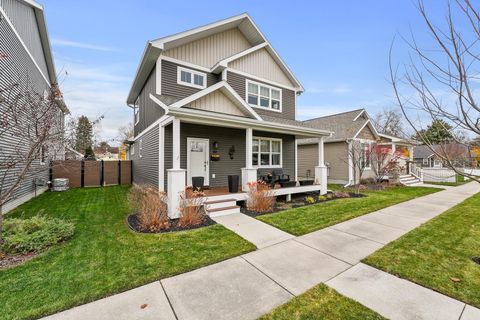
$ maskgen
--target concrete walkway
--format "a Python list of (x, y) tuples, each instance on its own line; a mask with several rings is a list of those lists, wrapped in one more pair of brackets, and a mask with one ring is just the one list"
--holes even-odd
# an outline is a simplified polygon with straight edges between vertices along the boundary
[(330, 286), (390, 319), (480, 319), (480, 310), (423, 287), (363, 264), (359, 261), (395, 239), (480, 191), (480, 184), (470, 183), (396, 205), (299, 237), (295, 237), (252, 218), (241, 214), (216, 218), (216, 221), (257, 245), (259, 250), (215, 264), (163, 280), (57, 314), (47, 319), (254, 319), (322, 282)]

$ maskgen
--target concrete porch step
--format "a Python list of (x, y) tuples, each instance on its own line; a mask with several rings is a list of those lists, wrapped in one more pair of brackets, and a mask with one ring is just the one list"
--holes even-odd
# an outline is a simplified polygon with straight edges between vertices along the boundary
[(210, 211), (214, 209), (236, 206), (236, 204), (237, 200), (233, 198), (228, 198), (230, 199), (223, 199), (211, 201), (206, 201), (204, 204), (206, 210)]
[(235, 205), (236, 206), (231, 206), (213, 209), (206, 209), (207, 213), (210, 217), (217, 217), (232, 214), (236, 213), (240, 213), (240, 207)]

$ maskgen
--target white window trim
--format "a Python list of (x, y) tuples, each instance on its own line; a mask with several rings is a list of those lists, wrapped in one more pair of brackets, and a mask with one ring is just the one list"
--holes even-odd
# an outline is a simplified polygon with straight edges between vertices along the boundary
[[(206, 73), (197, 71), (192, 69), (185, 68), (178, 65), (177, 70), (177, 84), (191, 87), (199, 89), (205, 89), (206, 87), (207, 77)], [(181, 72), (183, 71), (188, 72), (192, 74), (191, 78), (192, 82), (191, 83), (187, 82), (183, 82), (181, 79)], [(198, 75), (203, 77), (204, 81), (202, 86), (195, 84), (194, 83), (194, 75)]]
[[(253, 136), (252, 139), (252, 167), (255, 168), (283, 168), (283, 140), (278, 138), (265, 137)], [(270, 145), (269, 158), (270, 165), (260, 165), (261, 161), (261, 145), (260, 141), (262, 140), (266, 140), (270, 141)], [(271, 148), (272, 144), (271, 143), (272, 141), (276, 141), (280, 142), (280, 164), (278, 165), (271, 165), (272, 161), (272, 153)], [(259, 141), (258, 150), (257, 155), (258, 153), (258, 165), (253, 165), (253, 140), (255, 140), (256, 139), (260, 140)]]
[(139, 112), (139, 97), (137, 97), (137, 98), (134, 105), (134, 125), (137, 125), (139, 122), (140, 117)]
[[(277, 112), (281, 113), (283, 108), (282, 91), (282, 89), (277, 87), (262, 83), (250, 80), (251, 79), (246, 79), (245, 92), (245, 100), (251, 107), (263, 110)], [(248, 90), (248, 86), (249, 84), (253, 84), (259, 86), (258, 89), (258, 98), (257, 105), (251, 104), (248, 101), (248, 97), (249, 93)], [(264, 87), (269, 88), (270, 92), (269, 101), (269, 106), (268, 108), (260, 106), (260, 86)], [(271, 106), (272, 97), (271, 90), (273, 89), (279, 91), (280, 95), (279, 99), (278, 99), (280, 103), (280, 108), (278, 109), (273, 109)]]
[(40, 165), (46, 165), (46, 161), (42, 161), (43, 158), (46, 158), (45, 151), (46, 151), (45, 146), (41, 146), (40, 151), (40, 155), (39, 159), (40, 161)]
[(133, 144), (131, 145), (130, 154), (133, 155), (135, 154), (135, 145)]
[[(360, 143), (365, 145), (365, 148), (363, 150), (363, 157), (367, 156), (366, 155), (366, 151), (367, 151), (366, 147), (368, 146), (368, 147), (371, 151), (371, 148), (373, 141), (369, 140), (359, 139)], [(371, 170), (371, 159), (369, 159), (369, 165), (364, 167), (364, 170)]]
[(428, 165), (429, 163), (429, 158), (423, 158), (422, 161), (423, 166), (424, 165)]
[(139, 142), (139, 157), (142, 158), (142, 151), (143, 145), (142, 147), (143, 143), (143, 139), (140, 139)]

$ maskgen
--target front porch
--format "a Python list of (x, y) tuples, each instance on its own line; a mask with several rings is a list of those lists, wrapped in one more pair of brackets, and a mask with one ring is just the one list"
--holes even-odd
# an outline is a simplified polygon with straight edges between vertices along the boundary
[[(248, 119), (236, 119), (235, 123), (230, 123), (215, 115), (217, 119), (211, 119), (207, 122), (197, 113), (195, 117), (179, 115), (172, 116), (163, 123), (163, 140), (160, 136), (161, 151), (171, 150), (171, 159), (169, 154), (165, 152), (164, 170), (166, 183), (159, 183), (167, 192), (169, 200), (169, 216), (174, 219), (180, 216), (179, 208), (180, 200), (178, 195), (184, 191), (185, 187), (191, 185), (194, 177), (203, 177), (207, 201), (220, 201), (225, 200), (238, 201), (245, 200), (247, 196), (248, 184), (256, 181), (274, 170), (279, 170), (289, 176), (288, 180), (296, 182), (294, 187), (276, 188), (272, 190), (275, 196), (318, 191), (323, 194), (327, 192), (327, 177), (324, 157), (323, 138), (329, 134), (319, 130), (263, 121)], [(318, 137), (319, 151), (319, 162), (315, 169), (315, 174), (312, 185), (299, 185), (297, 171), (297, 139), (307, 137)], [(239, 192), (231, 193), (227, 189), (229, 175), (237, 175), (239, 182)], [(202, 115), (210, 114), (204, 111)], [(220, 159), (215, 160), (214, 155)]]

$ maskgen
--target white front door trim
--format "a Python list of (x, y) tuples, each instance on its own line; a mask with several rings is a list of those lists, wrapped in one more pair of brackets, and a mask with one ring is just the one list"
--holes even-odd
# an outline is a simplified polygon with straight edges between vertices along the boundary
[(193, 141), (201, 141), (205, 143), (205, 151), (204, 149), (205, 157), (204, 163), (205, 169), (205, 176), (204, 185), (207, 186), (209, 185), (209, 154), (210, 156), (209, 147), (209, 139), (203, 138), (187, 137), (187, 183), (188, 185), (192, 185), (191, 164), (190, 162), (191, 158), (191, 152), (190, 143)]

